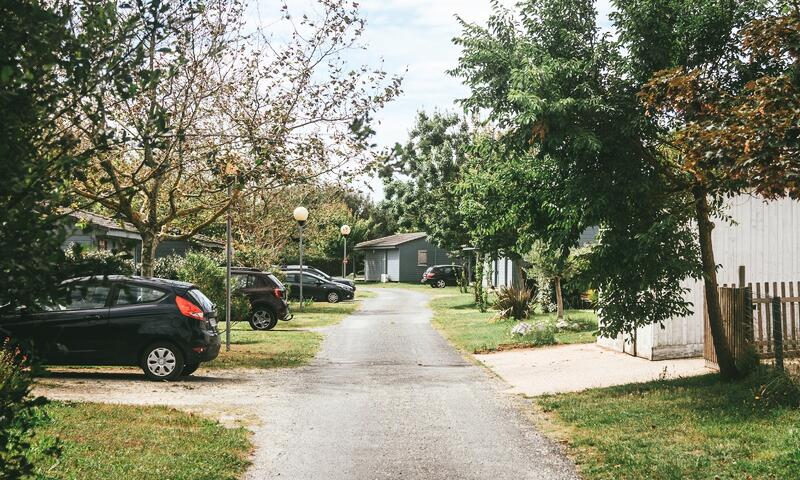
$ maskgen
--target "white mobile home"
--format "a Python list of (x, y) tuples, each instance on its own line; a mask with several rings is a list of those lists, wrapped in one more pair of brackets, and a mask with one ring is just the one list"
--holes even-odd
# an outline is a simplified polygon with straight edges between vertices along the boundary
[[(800, 281), (800, 202), (787, 199), (769, 202), (749, 195), (741, 195), (728, 200), (725, 213), (735, 221), (733, 225), (721, 220), (716, 220), (713, 235), (715, 259), (720, 267), (718, 271), (718, 284), (736, 284), (738, 280), (738, 266), (745, 266), (747, 283), (794, 281)], [(687, 280), (684, 285), (689, 289), (688, 298), (694, 305), (692, 316), (673, 319), (664, 323), (663, 328), (657, 324), (639, 328), (633, 336), (597, 339), (599, 344), (621, 351), (652, 360), (699, 356), (703, 354), (704, 328), (704, 298), (702, 281)]]

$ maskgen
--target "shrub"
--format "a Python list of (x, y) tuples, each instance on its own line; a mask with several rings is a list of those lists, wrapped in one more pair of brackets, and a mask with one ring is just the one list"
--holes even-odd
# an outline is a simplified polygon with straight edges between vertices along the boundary
[(752, 375), (757, 379), (756, 386), (752, 388), (754, 406), (761, 406), (766, 408), (779, 407), (788, 407), (795, 408), (800, 407), (800, 386), (796, 380), (786, 373), (775, 369), (771, 367), (763, 367), (757, 369)]
[[(218, 319), (224, 319), (226, 300), (226, 268), (220, 265), (218, 261), (214, 256), (199, 252), (189, 252), (183, 260), (177, 271), (177, 279), (192, 283), (196, 286), (216, 304)], [(231, 320), (244, 320), (249, 312), (249, 303), (245, 297), (238, 295), (232, 295)]]
[[(28, 358), (24, 356), (6, 340), (0, 347), (0, 479), (33, 478), (32, 449), (31, 441), (36, 428), (48, 420), (41, 407), (47, 401), (42, 397), (31, 398), (30, 394), (32, 382), (29, 371), (30, 363)], [(45, 456), (58, 456), (60, 450), (57, 443), (37, 445), (36, 459)]]
[(59, 278), (64, 279), (88, 276), (125, 275), (132, 275), (134, 271), (133, 261), (129, 253), (125, 252), (115, 253), (110, 251), (89, 249), (85, 249), (77, 244), (72, 244), (65, 254), (65, 263), (60, 267)]
[(531, 303), (531, 291), (525, 288), (509, 288), (503, 287), (498, 292), (493, 307), (499, 311), (499, 316), (503, 318), (512, 318), (516, 320), (521, 320), (529, 318), (533, 310)]
[(154, 272), (154, 276), (158, 278), (173, 279), (179, 279), (181, 269), (185, 262), (185, 258), (177, 255), (172, 254), (168, 256), (155, 259)]

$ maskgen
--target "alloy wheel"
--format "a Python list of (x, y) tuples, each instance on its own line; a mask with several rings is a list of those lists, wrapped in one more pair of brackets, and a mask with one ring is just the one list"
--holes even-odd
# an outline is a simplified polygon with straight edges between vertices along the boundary
[(252, 323), (255, 328), (260, 330), (265, 329), (270, 325), (271, 321), (271, 317), (270, 313), (264, 310), (258, 310), (253, 313), (252, 318)]
[(339, 297), (338, 293), (334, 292), (330, 292), (328, 295), (328, 302), (331, 303), (336, 303), (339, 301)]

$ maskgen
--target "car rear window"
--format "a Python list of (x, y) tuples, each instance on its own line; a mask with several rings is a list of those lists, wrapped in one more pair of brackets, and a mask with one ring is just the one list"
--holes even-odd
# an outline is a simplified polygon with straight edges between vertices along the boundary
[(281, 281), (274, 275), (272, 274), (267, 275), (267, 276), (274, 286), (275, 287), (279, 289), (283, 289), (285, 288)]
[(214, 310), (214, 305), (212, 301), (204, 294), (198, 289), (194, 288), (188, 291), (189, 296), (196, 300), (201, 308), (206, 312), (210, 312)]

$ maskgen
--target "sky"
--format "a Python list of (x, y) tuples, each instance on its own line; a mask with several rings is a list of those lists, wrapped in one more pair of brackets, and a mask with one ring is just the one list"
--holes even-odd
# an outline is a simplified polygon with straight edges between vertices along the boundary
[[(353, 62), (376, 66), (382, 64), (387, 73), (403, 75), (402, 95), (375, 115), (375, 143), (382, 148), (406, 141), (418, 110), (440, 110), (461, 111), (455, 100), (468, 96), (468, 90), (459, 80), (445, 73), (457, 65), (460, 50), (451, 40), (462, 32), (456, 14), (468, 22), (485, 24), (491, 12), (490, 0), (363, 0), (358, 4), (367, 23), (363, 41), (367, 50), (353, 53)], [(358, 187), (370, 193), (373, 199), (380, 200), (383, 196), (382, 183), (375, 179), (361, 178)], [(600, 28), (609, 29), (610, 0), (597, 0)], [(518, 0), (499, 0), (503, 4), (511, 8)], [(304, 1), (292, 0), (288, 3), (292, 10)], [(260, 0), (262, 12), (273, 0)]]

